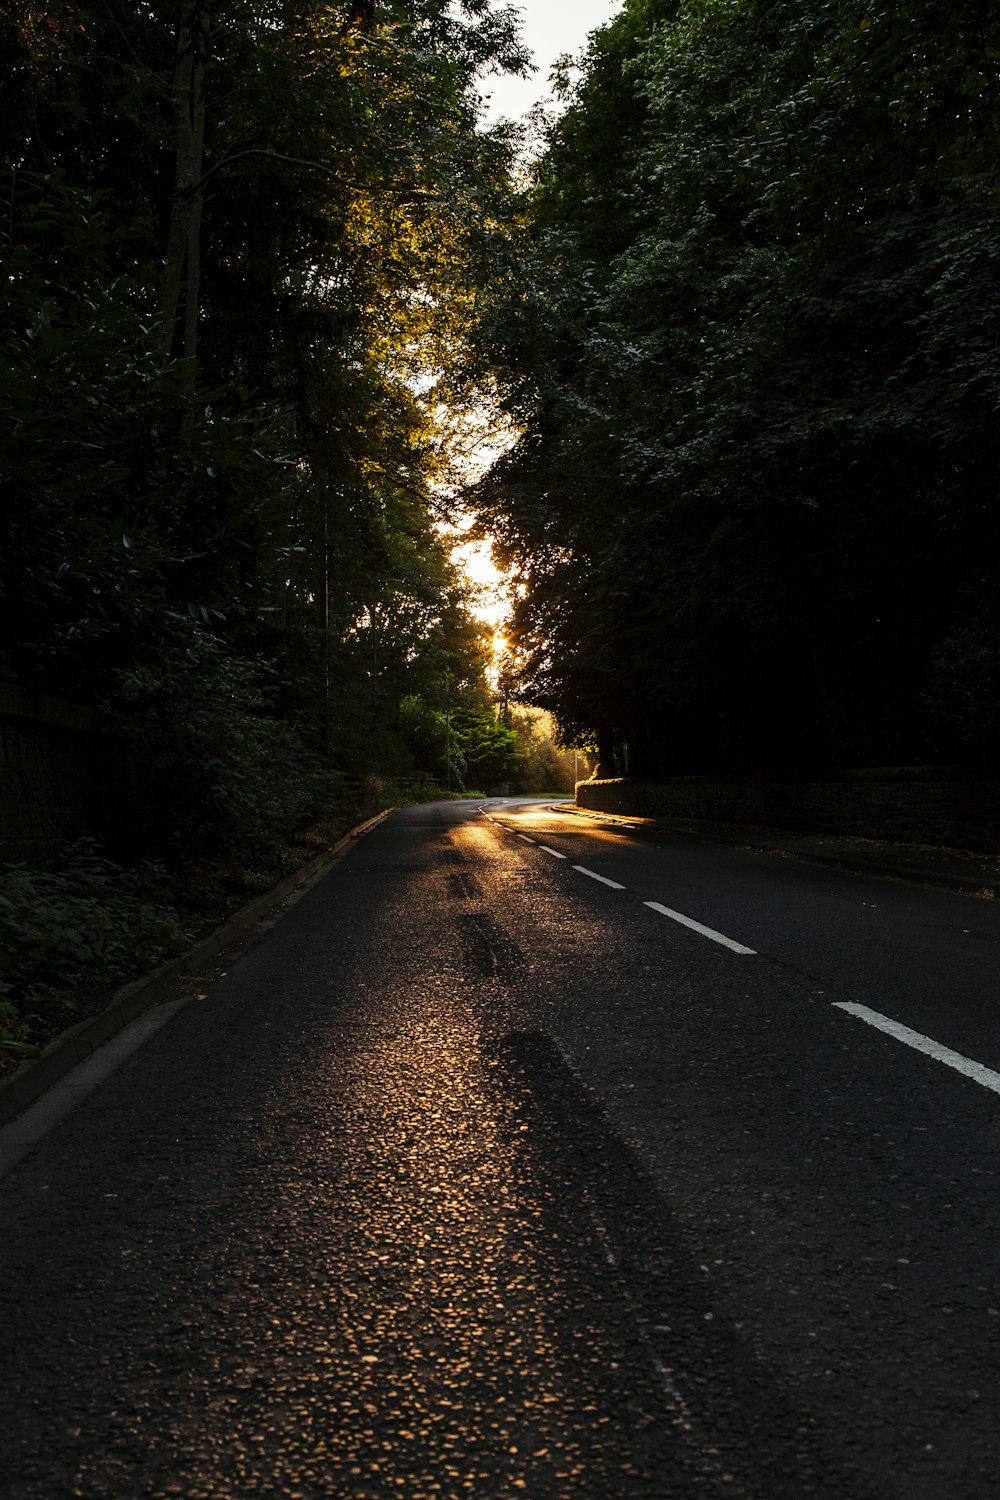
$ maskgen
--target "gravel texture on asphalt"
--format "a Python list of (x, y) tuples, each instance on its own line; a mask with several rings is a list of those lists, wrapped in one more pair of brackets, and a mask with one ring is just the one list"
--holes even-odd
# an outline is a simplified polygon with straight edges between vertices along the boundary
[[(652, 915), (630, 891), (607, 890), (457, 805), (397, 813), (319, 883), (202, 1000), (189, 1003), (0, 1184), (3, 1500), (254, 1500), (512, 1500), (806, 1500), (992, 1500), (1000, 1474), (996, 1437), (995, 1099), (980, 1090), (962, 1093), (930, 1062), (904, 1090), (909, 1060), (838, 1012), (796, 964), (742, 959)], [(738, 855), (652, 853), (650, 869), (678, 868), (703, 900)], [(751, 919), (740, 886), (734, 914)], [(579, 844), (591, 864), (603, 846)]]

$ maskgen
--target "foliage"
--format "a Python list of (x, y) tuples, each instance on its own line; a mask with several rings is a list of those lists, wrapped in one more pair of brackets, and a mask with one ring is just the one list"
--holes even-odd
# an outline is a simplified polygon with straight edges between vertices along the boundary
[(452, 729), (446, 712), (435, 710), (419, 696), (407, 695), (400, 701), (400, 730), (414, 770), (445, 789), (461, 790), (464, 786), (464, 775), (467, 763)]
[(72, 1014), (70, 996), (79, 987), (100, 1006), (116, 985), (183, 949), (190, 940), (167, 890), (165, 867), (150, 861), (127, 871), (103, 858), (92, 841), (82, 841), (71, 848), (57, 873), (45, 873), (9, 865), (0, 872), (0, 951), (4, 956), (0, 976), (0, 1053), (34, 1056), (36, 1035), (47, 1039), (59, 1017)]
[(483, 691), (468, 687), (442, 709), (436, 710), (418, 696), (406, 696), (400, 704), (400, 726), (415, 771), (433, 778), (447, 790), (463, 791), (467, 781), (474, 787), (486, 787), (509, 782), (520, 764), (517, 738), (511, 729), (499, 721), (492, 703)]
[[(466, 342), (470, 308), (500, 255), (513, 137), (476, 128), (476, 79), (482, 70), (522, 67), (513, 14), (472, 0), (383, 0), (364, 25), (351, 7), (197, 0), (139, 6), (106, 0), (17, 0), (0, 19), (9, 70), (0, 86), (0, 152), (4, 166), (0, 261), (10, 312), (0, 336), (0, 545), (1, 675), (31, 688), (147, 718), (162, 747), (163, 792), (176, 809), (174, 856), (236, 856), (305, 814), (318, 790), (316, 770), (399, 773), (409, 762), (399, 720), (401, 700), (417, 694), (439, 713), (445, 698), (482, 683), (486, 652), (436, 526), (438, 486), (448, 464), (437, 417), (450, 368)], [(183, 76), (196, 79), (183, 110), (175, 98)]]
[(519, 758), (511, 790), (524, 793), (573, 792), (575, 785), (575, 770), (583, 780), (589, 773), (588, 758), (576, 756), (559, 745), (551, 716), (541, 709), (515, 708), (510, 711), (510, 725), (516, 737)]
[(235, 567), (225, 565), (235, 542), (222, 500), (239, 509), (242, 529), (264, 510), (263, 493), (275, 504), (285, 481), (276, 432), (259, 413), (213, 409), (207, 398), (192, 440), (177, 452), (177, 432), (190, 395), (184, 373), (175, 362), (162, 363), (149, 346), (149, 298), (133, 274), (113, 274), (108, 267), (116, 236), (107, 195), (70, 188), (59, 178), (17, 173), (12, 180), (8, 222), (12, 236), (0, 252), (0, 269), (11, 288), (10, 319), (2, 336), (0, 371), (0, 478), (6, 499), (0, 527), (1, 587), (8, 674), (79, 700), (112, 700), (115, 674), (134, 661), (146, 662), (169, 635), (177, 611), (221, 624), (240, 604)]
[[(596, 38), (566, 114), (554, 124), (529, 193), (518, 275), (499, 280), (480, 321), (480, 356), (523, 434), (478, 489), (478, 505), (524, 584), (511, 638), (521, 661), (520, 694), (553, 710), (572, 737), (594, 735), (605, 759), (648, 770), (877, 762), (990, 754), (996, 577), (984, 563), (998, 545), (991, 446), (997, 401), (997, 16), (979, 0), (961, 24), (931, 0), (865, 9), (792, 0), (764, 7), (751, 0), (633, 0)], [(942, 699), (942, 679), (958, 671), (963, 687)]]
[(323, 782), (319, 761), (294, 723), (274, 714), (275, 666), (264, 661), (239, 661), (227, 653), (223, 642), (192, 622), (184, 621), (185, 655), (164, 653), (163, 663), (170, 671), (132, 668), (120, 693), (154, 714), (163, 731), (157, 758), (162, 794), (172, 809), (172, 852), (176, 860), (199, 864), (220, 856), (244, 857), (249, 850), (268, 853), (320, 805)]
[(458, 702), (452, 715), (453, 729), (473, 785), (488, 787), (509, 782), (518, 765), (518, 750), (515, 733), (497, 719), (493, 706), (486, 694), (469, 692)]

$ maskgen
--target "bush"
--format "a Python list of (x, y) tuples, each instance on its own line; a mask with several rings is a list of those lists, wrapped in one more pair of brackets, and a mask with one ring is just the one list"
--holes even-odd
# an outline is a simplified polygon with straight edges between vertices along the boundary
[(112, 988), (166, 960), (190, 941), (166, 890), (164, 867), (149, 861), (128, 871), (103, 858), (92, 841), (86, 839), (71, 847), (59, 872), (40, 872), (9, 865), (0, 870), (0, 1057), (37, 1054), (36, 1040), (90, 1008), (99, 1008)]
[(158, 660), (118, 673), (118, 704), (149, 713), (163, 728), (163, 739), (157, 763), (162, 779), (161, 797), (171, 809), (172, 855), (184, 866), (271, 853), (320, 805), (324, 786), (320, 765), (295, 726), (271, 713), (267, 692), (275, 689), (276, 668), (261, 658), (242, 660), (229, 655), (224, 642), (192, 620), (177, 620), (174, 638), (167, 642)]
[(419, 696), (409, 695), (402, 698), (399, 707), (399, 723), (403, 740), (418, 776), (426, 777), (429, 783), (460, 789), (464, 786), (464, 774), (467, 768), (466, 759), (445, 713), (431, 707)]

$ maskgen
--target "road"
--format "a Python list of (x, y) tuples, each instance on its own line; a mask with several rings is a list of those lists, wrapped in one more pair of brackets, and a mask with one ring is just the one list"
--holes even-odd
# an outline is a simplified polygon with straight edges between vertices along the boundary
[(524, 800), (429, 805), (400, 811), (365, 837), (205, 997), (182, 1008), (1, 1182), (3, 1500), (182, 1496), (189, 1500), (460, 1500), (690, 1500), (728, 1496), (759, 1500), (995, 1500), (1000, 1493), (1000, 1033), (997, 990), (1000, 914), (998, 905), (590, 819)]

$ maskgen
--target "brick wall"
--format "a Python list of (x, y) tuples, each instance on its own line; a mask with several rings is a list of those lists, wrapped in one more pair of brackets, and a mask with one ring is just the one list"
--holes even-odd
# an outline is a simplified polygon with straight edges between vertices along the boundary
[(24, 863), (41, 868), (51, 863), (63, 843), (85, 835), (99, 839), (113, 858), (127, 861), (158, 852), (165, 814), (157, 804), (155, 767), (151, 745), (143, 725), (109, 721), (95, 711), (0, 683), (0, 862)]
[(591, 809), (638, 816), (660, 816), (687, 823), (712, 822), (864, 837), (996, 853), (1000, 847), (1000, 778), (961, 768), (905, 768), (847, 771), (822, 777), (801, 775), (720, 777), (685, 776), (658, 781), (610, 780), (577, 784), (577, 805)]

